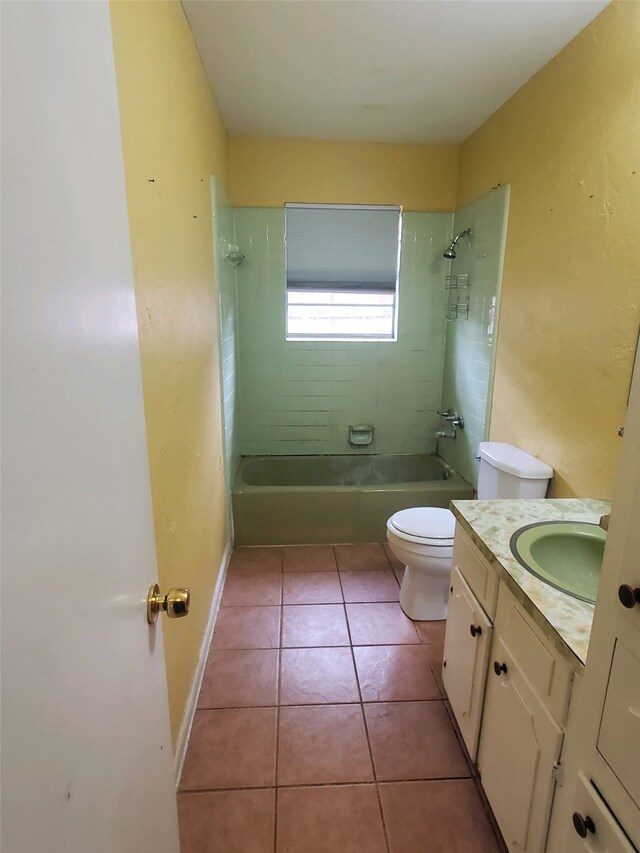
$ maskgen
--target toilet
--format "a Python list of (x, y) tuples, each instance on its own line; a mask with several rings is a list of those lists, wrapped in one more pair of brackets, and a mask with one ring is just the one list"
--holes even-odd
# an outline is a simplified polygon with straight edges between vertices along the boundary
[[(392, 552), (406, 567), (400, 593), (400, 604), (404, 612), (413, 620), (428, 621), (446, 619), (455, 523), (455, 516), (447, 509), (428, 507), (415, 507), (397, 512), (387, 520), (387, 541)], [(544, 498), (553, 472), (550, 466), (528, 453), (509, 444), (497, 442), (482, 442), (479, 446), (480, 461), (477, 494), (478, 500)]]

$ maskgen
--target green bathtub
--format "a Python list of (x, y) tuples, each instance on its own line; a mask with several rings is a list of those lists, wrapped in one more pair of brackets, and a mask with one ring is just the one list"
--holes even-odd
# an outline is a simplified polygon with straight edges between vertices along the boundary
[(396, 511), (415, 506), (448, 507), (451, 499), (473, 499), (474, 489), (436, 455), (364, 455), (243, 457), (236, 476), (232, 494), (235, 545), (239, 546), (256, 545), (315, 544), (349, 542), (386, 542), (386, 521)]

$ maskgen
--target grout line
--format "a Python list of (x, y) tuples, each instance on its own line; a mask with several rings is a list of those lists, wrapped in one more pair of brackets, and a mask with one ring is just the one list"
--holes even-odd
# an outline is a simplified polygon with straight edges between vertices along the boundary
[(380, 786), (377, 781), (375, 784), (376, 795), (378, 803), (385, 843), (386, 845), (387, 853), (391, 853), (391, 849), (389, 837), (385, 819), (380, 790)]
[[(403, 704), (421, 702), (444, 702), (448, 701), (440, 697), (433, 698), (392, 699), (372, 700), (342, 700), (336, 699), (329, 702), (299, 702), (261, 705), (256, 704), (250, 705), (210, 706), (198, 707), (197, 711), (228, 711), (251, 710), (265, 710), (277, 708), (295, 708), (323, 707), (333, 705), (362, 705)], [(361, 697), (361, 691), (356, 668), (356, 679), (358, 683), (358, 689)], [(307, 647), (315, 649), (336, 648), (335, 647)], [(336, 647), (339, 648), (349, 648), (347, 647)]]
[[(279, 780), (278, 776), (279, 768), (279, 737), (280, 733), (281, 689), (282, 659), (282, 646), (284, 623), (284, 603), (280, 609), (280, 627), (279, 636), (278, 659), (277, 689), (276, 694), (276, 732), (275, 755), (275, 776), (274, 783), (275, 787), (274, 804), (274, 853), (277, 851), (278, 835)], [(282, 591), (282, 602), (284, 599), (284, 588)]]
[(408, 784), (430, 782), (443, 782), (466, 781), (479, 784), (479, 780), (469, 776), (427, 776), (418, 778), (402, 779), (387, 779), (360, 781), (332, 782), (286, 784), (278, 786), (266, 785), (250, 787), (210, 788), (203, 788), (185, 789), (177, 792), (181, 795), (190, 794), (254, 791), (260, 790), (299, 789), (340, 787), (350, 787), (354, 786), (363, 787), (382, 784)]
[[(360, 708), (369, 754), (373, 776), (373, 782), (380, 815), (386, 849), (387, 853), (390, 853), (390, 845), (382, 805), (379, 786), (377, 777), (377, 773), (366, 716), (361, 684), (355, 656), (354, 648), (345, 600), (344, 604), (347, 627), (349, 635), (351, 655), (360, 699)], [(342, 579), (339, 571), (339, 579), (344, 599), (344, 589), (342, 583)]]

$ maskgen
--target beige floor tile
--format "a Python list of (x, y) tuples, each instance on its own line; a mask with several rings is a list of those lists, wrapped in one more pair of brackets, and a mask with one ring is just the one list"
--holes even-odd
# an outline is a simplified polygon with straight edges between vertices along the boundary
[(309, 545), (307, 546), (289, 546), (284, 548), (284, 557), (283, 568), (284, 572), (302, 572), (333, 571), (337, 569), (333, 546), (329, 545)]
[(280, 705), (293, 705), (335, 703), (351, 703), (360, 701), (360, 695), (350, 648), (284, 648), (281, 655)]
[(307, 785), (346, 782), (364, 782), (374, 780), (361, 706), (357, 705), (323, 705), (302, 707), (284, 707), (280, 708), (278, 763), (278, 785)]
[(433, 674), (438, 685), (442, 696), (446, 699), (446, 693), (442, 677), (443, 658), (444, 646), (444, 639), (446, 624), (445, 620), (428, 622), (415, 622), (416, 628), (423, 644), (423, 647), (428, 657)]
[(437, 646), (441, 648), (444, 646), (444, 642), (446, 627), (446, 620), (437, 620), (435, 621), (416, 621), (415, 625), (422, 642), (427, 645)]
[(500, 853), (501, 849), (489, 823), (473, 781), (469, 780), (447, 780), (391, 783), (380, 785), (380, 793), (391, 853), (417, 853), (422, 850), (431, 853)]
[(367, 724), (377, 779), (385, 781), (463, 777), (469, 777), (471, 773), (458, 742), (443, 701), (432, 701), (368, 704), (364, 706)]
[(273, 853), (275, 813), (275, 789), (258, 790), (199, 792), (178, 795), (178, 808), (180, 832), (180, 853)]
[(393, 553), (389, 545), (385, 543), (384, 548), (390, 563), (394, 571), (398, 571), (404, 573), (405, 566)]
[(320, 572), (284, 573), (283, 578), (283, 603), (288, 605), (297, 604), (343, 603), (342, 591), (337, 571), (318, 571)]
[(283, 606), (283, 618), (282, 647), (341, 646), (348, 646), (350, 642), (343, 605), (331, 604)]
[(334, 546), (338, 569), (347, 571), (389, 569), (390, 564), (383, 546), (377, 543), (357, 543), (355, 544), (338, 544)]
[(391, 570), (365, 570), (361, 571), (341, 571), (340, 575), (345, 602), (354, 603), (394, 602), (399, 600), (399, 587), (394, 574)]
[(427, 656), (422, 646), (416, 645), (394, 645), (390, 646), (367, 646), (354, 648), (354, 652), (359, 682), (364, 702), (381, 702), (432, 700), (441, 698), (441, 693), (431, 670)]
[(274, 571), (256, 574), (251, 571), (247, 574), (241, 569), (234, 573), (230, 573), (225, 580), (223, 592), (221, 598), (221, 606), (281, 605), (283, 573)]
[(277, 649), (245, 650), (214, 650), (210, 652), (206, 665), (198, 701), (198, 708), (226, 708), (249, 707), (276, 705), (278, 680), (278, 657), (279, 653)]
[(238, 569), (261, 571), (281, 571), (283, 563), (283, 547), (241, 547), (235, 549), (230, 559), (229, 566), (229, 572)]
[(350, 631), (353, 645), (368, 645), (419, 644), (420, 640), (413, 623), (403, 612), (399, 604), (395, 603), (372, 603), (368, 604), (347, 604), (346, 607)]
[(386, 853), (386, 844), (375, 787), (371, 785), (345, 786), (309, 788), (281, 789), (278, 795), (278, 836), (277, 853)]
[(200, 710), (196, 712), (180, 785), (181, 790), (265, 787), (275, 784), (276, 723), (276, 708), (258, 708), (258, 709)]
[(275, 606), (253, 607), (221, 607), (217, 617), (212, 644), (213, 649), (252, 649), (279, 648), (281, 608)]

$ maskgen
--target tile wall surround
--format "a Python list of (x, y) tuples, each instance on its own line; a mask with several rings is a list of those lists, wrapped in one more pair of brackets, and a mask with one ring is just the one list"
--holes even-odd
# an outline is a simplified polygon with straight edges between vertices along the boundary
[[(479, 442), (486, 439), (488, 431), (499, 300), (506, 234), (509, 194), (509, 186), (502, 186), (456, 212), (453, 224), (453, 235), (469, 227), (473, 232), (470, 239), (462, 238), (458, 246), (456, 259), (451, 261), (451, 274), (469, 274), (469, 318), (447, 322), (442, 401), (443, 410), (450, 407), (463, 416), (466, 425), (455, 441), (441, 440), (438, 447), (439, 454), (472, 485), (477, 486), (478, 463), (475, 458)], [(492, 300), (495, 304), (493, 323), (491, 318)]]
[[(448, 264), (441, 256), (452, 228), (452, 214), (409, 212), (403, 215), (398, 334), (397, 342), (285, 342), (284, 209), (235, 208), (235, 241), (248, 258), (237, 270), (239, 357), (237, 411), (237, 451), (242, 455), (434, 452), (441, 396), (445, 341), (445, 304), (444, 277)], [(356, 423), (372, 423), (376, 429), (372, 446), (356, 449), (347, 444), (347, 426)]]
[(237, 331), (237, 275), (236, 268), (223, 258), (224, 249), (227, 243), (235, 244), (234, 221), (233, 211), (219, 182), (213, 176), (211, 183), (213, 222), (213, 235), (218, 288), (219, 312), (219, 338), (223, 420), (224, 424), (225, 480), (228, 492), (230, 492), (240, 458), (237, 449), (237, 423), (236, 419), (238, 378), (237, 373), (238, 354), (237, 349), (238, 340)]

